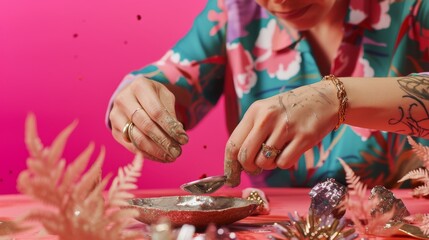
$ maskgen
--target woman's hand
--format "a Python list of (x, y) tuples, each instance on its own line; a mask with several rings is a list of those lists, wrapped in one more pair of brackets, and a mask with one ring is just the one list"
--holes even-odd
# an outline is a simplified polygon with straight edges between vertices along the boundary
[[(181, 153), (181, 145), (188, 143), (188, 137), (181, 123), (177, 120), (175, 110), (175, 97), (164, 85), (141, 76), (139, 76), (117, 94), (113, 102), (113, 106), (109, 116), (112, 128), (112, 134), (115, 140), (133, 152), (142, 151), (145, 157), (162, 162), (173, 162)], [(133, 122), (127, 127), (125, 127), (128, 122)]]
[(269, 170), (278, 167), (284, 169), (292, 167), (304, 152), (320, 142), (324, 136), (334, 129), (338, 121), (338, 109), (339, 103), (336, 94), (336, 86), (331, 81), (324, 81), (302, 87), (262, 100), (254, 102), (249, 108), (229, 139), (225, 151), (225, 173), (227, 177), (227, 185), (234, 186), (239, 184), (240, 168), (237, 161), (246, 172), (253, 174), (257, 174), (263, 170)]

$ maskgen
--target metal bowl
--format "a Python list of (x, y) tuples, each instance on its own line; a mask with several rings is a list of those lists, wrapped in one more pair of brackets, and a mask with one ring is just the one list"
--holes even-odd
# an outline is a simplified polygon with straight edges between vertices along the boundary
[(144, 198), (136, 198), (129, 201), (131, 208), (134, 208), (138, 210), (140, 214), (136, 218), (137, 220), (147, 224), (152, 224), (157, 222), (162, 217), (168, 217), (174, 227), (180, 226), (184, 224), (191, 224), (198, 228), (206, 227), (211, 223), (216, 224), (217, 226), (230, 224), (251, 215), (255, 210), (258, 205), (256, 202), (240, 198), (213, 196), (172, 196), (170, 197)]

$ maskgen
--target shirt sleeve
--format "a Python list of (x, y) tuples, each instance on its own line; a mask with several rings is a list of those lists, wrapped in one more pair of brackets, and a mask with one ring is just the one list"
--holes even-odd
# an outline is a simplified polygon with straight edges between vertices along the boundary
[(218, 101), (223, 91), (225, 68), (225, 32), (227, 18), (226, 9), (224, 5), (224, 0), (208, 0), (207, 4), (203, 10), (195, 19), (192, 27), (186, 35), (176, 43), (174, 47), (167, 51), (161, 59), (138, 70), (132, 72), (125, 77), (114, 92), (109, 102), (106, 118), (106, 123), (110, 127), (108, 116), (113, 105), (113, 100), (118, 92), (141, 75), (164, 84), (176, 95), (176, 112), (179, 119), (187, 129), (194, 127)]

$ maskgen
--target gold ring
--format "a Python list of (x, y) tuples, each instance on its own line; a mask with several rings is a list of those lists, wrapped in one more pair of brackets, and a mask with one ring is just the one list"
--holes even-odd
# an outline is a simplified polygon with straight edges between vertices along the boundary
[(274, 147), (267, 145), (264, 143), (262, 143), (262, 153), (265, 158), (270, 159), (275, 159), (277, 156), (281, 151), (282, 150), (277, 149)]
[(129, 136), (130, 140), (131, 143), (135, 146), (138, 151), (141, 151), (134, 139), (133, 134), (133, 130), (135, 126), (135, 125), (131, 122), (127, 130), (128, 130), (127, 135)]
[(125, 125), (122, 130), (122, 136), (125, 141), (129, 143), (131, 142), (131, 139), (129, 133), (130, 126), (134, 124), (130, 121), (128, 121)]

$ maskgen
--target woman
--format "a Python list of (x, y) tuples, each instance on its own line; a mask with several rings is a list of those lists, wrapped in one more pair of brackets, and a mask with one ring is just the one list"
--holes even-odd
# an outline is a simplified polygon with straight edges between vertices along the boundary
[(181, 154), (181, 146), (189, 141), (184, 129), (194, 127), (216, 103), (221, 95), (225, 94), (228, 127), (231, 132), (225, 151), (225, 171), (230, 186), (238, 186), (240, 168), (253, 175), (251, 179), (255, 186), (311, 186), (328, 177), (344, 180), (344, 174), (337, 159), (341, 158), (351, 165), (359, 176), (370, 186), (378, 184), (392, 187), (403, 174), (419, 165), (406, 142), (406, 135), (428, 138), (429, 122), (427, 84), (429, 77), (421, 72), (429, 71), (429, 2), (420, 0), (401, 1), (353, 0), (209, 0), (207, 6), (197, 18), (191, 31), (158, 61), (128, 75), (115, 92), (108, 114), (114, 138), (131, 151), (142, 151), (147, 157), (164, 162), (174, 161)]

